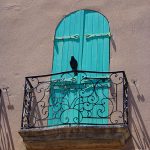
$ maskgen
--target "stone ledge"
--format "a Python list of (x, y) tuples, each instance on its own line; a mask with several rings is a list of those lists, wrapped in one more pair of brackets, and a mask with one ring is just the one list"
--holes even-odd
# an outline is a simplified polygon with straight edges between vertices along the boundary
[(93, 149), (98, 150), (108, 150), (106, 149), (116, 150), (122, 148), (125, 144), (130, 135), (128, 128), (128, 127), (108, 127), (84, 126), (79, 126), (75, 127), (64, 127), (50, 128), (30, 129), (23, 129), (19, 131), (19, 133), (22, 137), (25, 144), (28, 149), (29, 150), (45, 150), (43, 149), (50, 150), (77, 150), (75, 149), (81, 150), (79, 149), (86, 150), (90, 149), (89, 150)]

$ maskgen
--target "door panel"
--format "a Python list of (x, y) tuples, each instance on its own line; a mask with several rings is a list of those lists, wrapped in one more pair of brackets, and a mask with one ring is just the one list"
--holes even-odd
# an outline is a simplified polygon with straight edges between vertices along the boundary
[[(70, 64), (71, 56), (74, 56), (75, 58), (78, 62), (78, 66), (81, 66), (82, 41), (83, 29), (83, 21), (84, 11), (80, 11), (71, 14), (63, 19), (58, 26), (56, 30), (55, 37), (54, 45), (53, 64), (52, 73), (57, 73), (61, 72), (70, 71), (71, 69)], [(49, 115), (49, 119), (48, 124), (51, 125), (55, 125), (67, 123), (74, 123), (73, 119), (78, 117), (78, 110), (77, 105), (74, 105), (74, 101), (78, 96), (78, 92), (76, 92), (70, 84), (77, 84), (78, 80), (76, 76), (73, 83), (72, 80), (74, 74), (72, 73), (69, 74), (66, 74), (54, 76), (52, 76), (51, 80), (55, 83), (50, 87), (51, 95), (50, 100)], [(76, 103), (78, 103), (78, 100), (76, 100)], [(55, 112), (54, 114), (52, 113)]]
[[(108, 22), (104, 16), (99, 13), (91, 11), (85, 11), (85, 19), (84, 38), (83, 49), (82, 62), (82, 66), (81, 70), (85, 70), (101, 72), (108, 72), (109, 70), (109, 36), (100, 36), (106, 34), (110, 32), (109, 30), (109, 26)], [(109, 95), (108, 88), (108, 83), (103, 83), (102, 80), (98, 79), (99, 78), (105, 78), (108, 76), (105, 74), (90, 74), (86, 75), (90, 78), (98, 78), (96, 79), (89, 79), (89, 89), (84, 92), (84, 96), (82, 96), (82, 103), (86, 103), (90, 105), (92, 105), (91, 103), (91, 99), (93, 99), (93, 105), (94, 106), (89, 106), (88, 112), (91, 114), (87, 116), (87, 112), (86, 109), (82, 112), (84, 117), (83, 121), (84, 123), (95, 124), (105, 124), (109, 123), (107, 118), (102, 118), (108, 116), (108, 93)], [(95, 84), (97, 88), (93, 89)], [(92, 91), (94, 91), (92, 95), (91, 96)]]

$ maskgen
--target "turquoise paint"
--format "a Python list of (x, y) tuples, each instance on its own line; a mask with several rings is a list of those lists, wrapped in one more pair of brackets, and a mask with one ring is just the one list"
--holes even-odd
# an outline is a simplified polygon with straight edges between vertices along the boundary
[[(78, 62), (78, 70), (97, 71), (101, 72), (105, 72), (109, 71), (109, 48), (110, 50), (109, 43), (109, 36), (105, 35), (105, 34), (110, 32), (108, 20), (101, 14), (95, 11), (87, 10), (80, 10), (70, 14), (63, 19), (56, 28), (54, 40), (54, 49), (53, 58), (52, 73), (56, 73), (60, 72), (69, 71), (71, 70), (70, 63), (71, 56), (74, 56)], [(80, 93), (77, 93), (73, 90), (67, 91), (63, 91), (65, 90), (59, 87), (55, 81), (62, 78), (65, 80), (58, 84), (69, 84), (69, 80), (72, 78), (68, 75), (63, 76), (59, 75), (51, 78), (52, 84), (53, 85), (50, 89), (51, 95), (50, 100), (50, 104), (54, 106), (53, 109), (49, 106), (49, 118), (48, 125), (58, 125), (62, 123), (60, 122), (66, 123), (75, 123), (71, 118), (77, 117), (78, 119), (77, 123), (81, 119), (79, 114), (77, 110), (83, 106), (79, 105), (76, 105), (75, 109), (72, 109), (71, 105), (73, 105), (73, 101), (76, 97), (76, 103), (81, 103), (81, 101), (84, 101), (84, 97), (82, 100), (78, 98)], [(97, 124), (95, 123), (107, 124), (109, 120), (105, 119), (88, 119), (84, 118), (81, 123), (92, 123)], [(105, 89), (98, 89), (99, 97), (104, 99), (104, 94), (107, 98), (109, 93), (107, 88)], [(105, 103), (106, 109), (101, 115), (104, 117), (108, 115), (108, 101), (106, 98)], [(56, 114), (51, 112), (57, 112), (61, 106), (55, 106), (55, 102), (60, 102), (60, 105), (63, 105), (63, 109)], [(61, 115), (63, 110), (68, 110), (63, 113), (60, 120), (54, 119), (50, 116), (57, 116)], [(80, 83), (81, 77), (79, 73), (74, 82), (74, 84)], [(100, 105), (99, 105), (94, 108), (92, 113), (97, 117), (96, 111), (99, 109)], [(100, 75), (96, 74), (88, 74), (89, 77), (100, 77)], [(92, 89), (88, 88), (87, 95)], [(67, 116), (70, 119), (69, 122), (66, 121)], [(86, 115), (87, 112), (83, 112), (82, 116)], [(101, 75), (101, 77), (105, 77), (108, 75)], [(104, 34), (104, 36), (99, 36), (99, 34)], [(97, 101), (96, 94), (94, 96)], [(107, 82), (103, 84), (108, 84)], [(69, 103), (69, 108), (67, 107)], [(92, 81), (95, 82), (97, 81)]]

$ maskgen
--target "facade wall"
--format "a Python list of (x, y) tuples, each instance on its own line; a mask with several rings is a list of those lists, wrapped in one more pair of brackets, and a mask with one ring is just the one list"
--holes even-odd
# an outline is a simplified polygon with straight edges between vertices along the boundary
[(96, 10), (103, 13), (109, 19), (112, 36), (111, 43), (111, 57), (110, 59), (111, 71), (125, 70), (129, 83), (130, 90), (129, 91), (129, 116), (130, 114), (129, 121), (132, 138), (124, 149), (130, 150), (141, 149), (141, 150), (150, 149), (150, 119), (149, 115), (150, 103), (149, 99), (150, 95), (149, 88), (150, 90), (150, 81), (149, 74), (150, 62), (149, 58), (150, 54), (150, 41), (149, 43), (150, 35), (150, 1), (148, 0), (102, 0), (44, 0), (46, 1), (38, 0), (39, 1), (31, 0), (15, 0), (11, 1), (5, 0), (0, 0), (0, 87), (2, 90), (0, 101), (0, 149), (5, 150), (25, 150), (25, 148), (22, 139), (18, 133), (20, 128), (21, 120), (22, 107), (24, 87), (24, 76), (47, 74), (51, 73), (51, 67), (53, 51), (53, 38), (56, 26), (61, 19), (70, 12), (80, 9), (89, 9)]

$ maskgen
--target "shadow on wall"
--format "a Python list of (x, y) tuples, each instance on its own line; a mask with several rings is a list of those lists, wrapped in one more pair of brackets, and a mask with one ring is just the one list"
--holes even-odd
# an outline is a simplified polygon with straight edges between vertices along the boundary
[(117, 50), (116, 45), (113, 35), (111, 37), (110, 43), (111, 41), (112, 47), (116, 53)]
[[(132, 150), (133, 146), (133, 143), (136, 143), (134, 144), (136, 148), (134, 149), (145, 150), (150, 150), (150, 138), (148, 134), (147, 130), (145, 126), (145, 124), (139, 111), (138, 106), (136, 103), (135, 99), (133, 95), (130, 86), (129, 88), (129, 92), (128, 90), (129, 98), (129, 127), (131, 132), (132, 140), (133, 141), (129, 140), (129, 141), (126, 148), (124, 149)], [(140, 100), (139, 97), (139, 90), (137, 93), (137, 100), (140, 101)], [(135, 84), (135, 86), (137, 92), (137, 87)], [(143, 94), (142, 97), (144, 98)], [(141, 102), (145, 102), (143, 101), (141, 101)]]
[(0, 150), (15, 150), (13, 141), (10, 127), (8, 118), (5, 105), (3, 96), (2, 91), (0, 88)]

